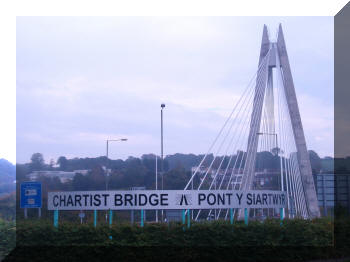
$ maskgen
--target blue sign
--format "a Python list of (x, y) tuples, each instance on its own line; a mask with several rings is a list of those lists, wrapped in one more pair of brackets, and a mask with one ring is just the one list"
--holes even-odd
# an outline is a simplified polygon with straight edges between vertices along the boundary
[(42, 193), (41, 182), (22, 182), (20, 186), (20, 207), (23, 208), (41, 208), (42, 206)]

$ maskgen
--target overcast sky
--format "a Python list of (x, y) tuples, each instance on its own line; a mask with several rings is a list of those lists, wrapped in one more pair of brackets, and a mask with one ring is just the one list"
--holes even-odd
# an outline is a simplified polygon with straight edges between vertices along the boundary
[(276, 35), (278, 24), (282, 23), (308, 148), (316, 151), (321, 156), (333, 156), (333, 92), (334, 88), (333, 55), (333, 17), (91, 17), (17, 17), (16, 57), (17, 67), (17, 163), (29, 162), (32, 153), (41, 152), (47, 162), (62, 155), (68, 157), (94, 157), (105, 155), (106, 139), (128, 138), (128, 142), (116, 142), (110, 145), (110, 155), (112, 159), (139, 156), (145, 153), (160, 153), (160, 104), (165, 102), (164, 117), (164, 154), (183, 153), (205, 153), (242, 92), (257, 68), (263, 24), (268, 24), (271, 39)]

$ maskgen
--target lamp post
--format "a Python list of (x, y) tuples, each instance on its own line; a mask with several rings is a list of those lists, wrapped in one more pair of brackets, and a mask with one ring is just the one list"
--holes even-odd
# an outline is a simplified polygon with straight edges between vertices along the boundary
[[(157, 155), (154, 157), (156, 157), (155, 160), (155, 176), (156, 174), (155, 178), (155, 182), (156, 190), (158, 190), (158, 166)], [(158, 210), (156, 210), (156, 221), (158, 224)]]
[[(276, 154), (278, 160), (279, 153), (278, 142), (277, 133), (264, 133), (260, 132), (256, 134), (259, 135), (270, 135), (275, 136), (276, 150)], [(282, 159), (281, 161), (281, 165), (280, 170), (281, 168), (280, 173), (281, 171), (280, 179), (280, 183), (281, 191), (283, 191), (284, 190), (283, 183), (282, 165)], [(284, 207), (282, 211), (283, 213), (284, 211)]]
[[(277, 133), (264, 133), (260, 132), (256, 134), (259, 135), (270, 135), (275, 136), (276, 150), (276, 155), (278, 159), (279, 150), (278, 145)], [(282, 172), (281, 174), (281, 183), (280, 181), (281, 185), (280, 185), (282, 192), (283, 190), (283, 185), (282, 176)]]
[[(163, 151), (163, 109), (165, 108), (165, 104), (163, 102), (161, 105), (161, 186), (163, 191), (164, 189), (164, 183), (163, 179), (164, 175)], [(162, 212), (161, 217), (163, 223), (164, 216), (164, 212), (162, 208)]]
[[(122, 139), (107, 139), (106, 142), (106, 154), (107, 160), (106, 167), (105, 184), (105, 188), (107, 192), (108, 189), (108, 180), (109, 172), (108, 165), (109, 149), (109, 142), (128, 141), (127, 140), (129, 139), (125, 138), (120, 138)], [(106, 222), (107, 224), (108, 217), (107, 210), (106, 213)]]
[(278, 157), (278, 146), (277, 133), (266, 133), (258, 132), (257, 135), (270, 135), (275, 136), (275, 140), (277, 152), (276, 154)]
[[(192, 176), (190, 177), (193, 177), (192, 180), (191, 186), (192, 192), (194, 188), (193, 187), (193, 181), (194, 179), (193, 175), (193, 171), (191, 168)], [(194, 216), (193, 213), (193, 209), (191, 209), (191, 215), (193, 217), (191, 217), (193, 221)]]

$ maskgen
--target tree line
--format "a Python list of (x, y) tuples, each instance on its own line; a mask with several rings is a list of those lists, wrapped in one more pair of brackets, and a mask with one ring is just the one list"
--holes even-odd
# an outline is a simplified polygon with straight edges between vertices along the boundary
[[(34, 152), (29, 163), (16, 165), (16, 181), (23, 181), (27, 179), (27, 175), (33, 171), (50, 170), (64, 171), (85, 170), (90, 170), (87, 175), (78, 174), (70, 181), (63, 185), (58, 178), (49, 178), (41, 177), (41, 179), (52, 188), (58, 188), (76, 190), (101, 190), (106, 188), (106, 169), (110, 169), (108, 180), (108, 189), (128, 189), (132, 187), (144, 186), (149, 189), (155, 189), (155, 172), (157, 163), (158, 175), (158, 185), (160, 185), (162, 176), (161, 168), (162, 164), (159, 156), (156, 164), (156, 154), (144, 154), (140, 158), (134, 157), (129, 157), (125, 160), (120, 159), (116, 160), (109, 159), (105, 156), (93, 158), (78, 158), (68, 159), (64, 156), (59, 157), (56, 163), (52, 161), (48, 164), (45, 163), (43, 154)], [(199, 165), (204, 155), (183, 154), (179, 154), (169, 155), (164, 158), (163, 165), (163, 181), (164, 189), (181, 189), (184, 187), (191, 176), (191, 168)], [(256, 166), (258, 170), (269, 169), (278, 169), (280, 164), (280, 159), (277, 153), (264, 151), (257, 154)], [(322, 160), (315, 151), (310, 150), (309, 154), (312, 167), (314, 173), (319, 173), (322, 168)], [(221, 165), (222, 170), (230, 164), (229, 156), (222, 156), (216, 158), (212, 166), (213, 170), (217, 168)], [(233, 158), (230, 165), (236, 161), (244, 164), (246, 152), (238, 152)], [(213, 154), (209, 154), (202, 165), (208, 167), (214, 158)]]

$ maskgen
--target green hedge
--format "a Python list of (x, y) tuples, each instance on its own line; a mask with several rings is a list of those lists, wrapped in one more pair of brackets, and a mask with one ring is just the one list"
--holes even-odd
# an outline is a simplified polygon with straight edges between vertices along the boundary
[[(250, 222), (248, 226), (240, 222), (236, 223), (232, 226), (227, 222), (193, 223), (189, 229), (183, 227), (180, 223), (166, 224), (146, 224), (143, 228), (128, 224), (114, 225), (110, 228), (104, 224), (100, 225), (95, 228), (91, 225), (80, 225), (69, 223), (60, 223), (58, 229), (54, 228), (51, 221), (33, 221), (17, 223), (17, 245), (52, 245), (56, 246), (75, 245), (107, 245), (136, 246), (213, 246), (316, 246), (331, 246), (333, 243), (333, 223), (328, 219), (307, 220), (295, 219), (293, 220), (285, 220), (281, 226), (279, 220), (267, 220), (263, 223), (259, 222)], [(108, 238), (112, 235), (112, 239)]]
[[(295, 219), (293, 220), (285, 220), (281, 226), (279, 220), (267, 220), (263, 223), (257, 222), (250, 222), (248, 226), (240, 222), (234, 224), (233, 226), (226, 222), (195, 223), (188, 229), (179, 224), (146, 224), (143, 228), (126, 224), (114, 225), (110, 228), (104, 225), (100, 225), (95, 228), (91, 225), (78, 225), (70, 223), (60, 223), (58, 229), (53, 227), (52, 221), (29, 221), (17, 223), (17, 248), (8, 260), (26, 257), (32, 252), (42, 252), (40, 258), (45, 259), (45, 254), (52, 259), (63, 259), (65, 253), (70, 252), (69, 261), (89, 261), (97, 257), (113, 261), (117, 258), (123, 260), (154, 261), (154, 257), (177, 261), (190, 261), (194, 259), (212, 259), (224, 261), (299, 261), (335, 257), (339, 257), (350, 254), (349, 250), (350, 244), (348, 237), (350, 230), (350, 219), (337, 220), (334, 224), (330, 219), (301, 220)], [(334, 248), (334, 233), (338, 234), (335, 241), (339, 248)], [(141, 253), (140, 258), (136, 253)]]
[(15, 246), (15, 242), (16, 232), (15, 223), (4, 220), (0, 218), (0, 260), (6, 256)]

